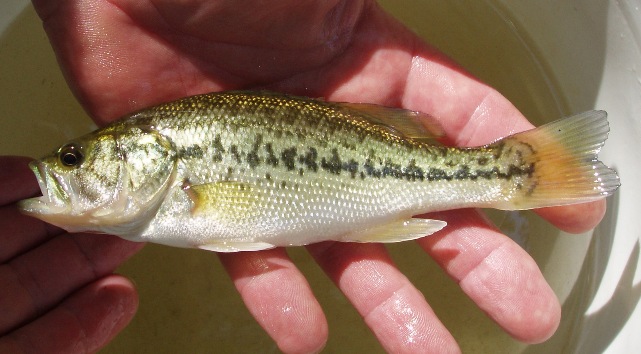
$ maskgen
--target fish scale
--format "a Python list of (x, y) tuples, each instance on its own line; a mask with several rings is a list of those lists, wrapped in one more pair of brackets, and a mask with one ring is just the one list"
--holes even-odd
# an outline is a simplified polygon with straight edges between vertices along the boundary
[[(430, 143), (439, 130), (431, 117), (415, 112), (366, 104), (338, 103), (266, 92), (225, 92), (194, 96), (136, 112), (111, 125), (72, 142), (89, 162), (99, 137), (112, 137), (126, 146), (117, 147), (132, 156), (142, 147), (146, 148), (135, 161), (115, 157), (112, 162), (130, 173), (110, 176), (113, 183), (134, 174), (158, 189), (149, 196), (136, 196), (126, 190), (131, 183), (112, 193), (119, 197), (109, 205), (113, 212), (101, 220), (95, 215), (86, 231), (111, 232), (128, 239), (220, 251), (256, 250), (278, 246), (301, 245), (327, 240), (367, 242), (393, 242), (424, 236), (446, 226), (442, 221), (412, 218), (417, 214), (463, 207), (491, 207), (505, 209), (522, 209), (595, 200), (611, 194), (619, 185), (617, 174), (596, 160), (596, 154), (607, 136), (607, 129), (592, 135), (587, 144), (577, 137), (597, 126), (607, 126), (605, 115), (596, 111), (563, 120), (477, 148), (456, 148)], [(64, 204), (65, 195), (77, 192), (64, 186), (61, 193), (47, 193), (49, 200), (28, 203), (22, 210), (45, 219), (47, 202)], [(33, 171), (43, 179), (55, 174), (61, 182), (64, 168), (51, 164), (62, 161), (59, 151)], [(87, 193), (105, 194), (105, 188), (85, 181)], [(159, 141), (159, 148), (139, 143), (146, 133)], [(78, 176), (103, 166), (72, 166)], [(74, 231), (87, 215), (77, 214), (74, 220)], [(563, 182), (563, 176), (573, 176), (582, 171), (577, 178)], [(119, 212), (112, 206), (122, 204)]]

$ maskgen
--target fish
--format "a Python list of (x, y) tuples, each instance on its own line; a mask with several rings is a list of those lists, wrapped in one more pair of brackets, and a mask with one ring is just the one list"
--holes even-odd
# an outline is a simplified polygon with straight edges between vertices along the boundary
[(528, 209), (589, 202), (612, 195), (620, 186), (619, 175), (596, 158), (608, 135), (609, 127), (605, 111), (590, 111), (509, 136), (479, 147), (454, 147), (439, 143), (444, 133), (434, 118), (421, 112), (364, 103), (341, 103), (264, 91), (226, 91), (193, 96), (134, 112), (111, 124), (64, 144), (51, 154), (30, 164), (43, 195), (19, 202), (20, 211), (71, 232), (106, 233), (129, 240), (221, 252), (254, 251), (284, 246), (298, 246), (325, 241), (390, 243), (416, 239), (437, 232), (446, 226), (445, 221), (416, 217), (431, 212), (463, 208)]

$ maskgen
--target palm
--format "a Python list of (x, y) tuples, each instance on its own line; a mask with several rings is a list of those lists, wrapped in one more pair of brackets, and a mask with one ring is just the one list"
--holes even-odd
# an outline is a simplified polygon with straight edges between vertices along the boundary
[[(51, 18), (44, 23), (59, 54), (68, 72), (69, 80), (90, 112), (100, 120), (111, 120), (135, 108), (191, 94), (230, 88), (274, 84), (291, 79), (302, 73), (308, 73), (307, 79), (294, 80), (293, 88), (312, 87), (310, 94), (327, 94), (331, 89), (331, 83), (324, 82), (325, 87), (318, 87), (318, 81), (309, 86), (310, 77), (321, 72), (327, 79), (327, 64), (339, 55), (346, 56), (345, 49), (360, 7), (358, 2), (349, 2), (348, 9), (331, 14), (332, 5), (326, 4), (320, 6), (313, 2), (306, 6), (298, 5), (296, 1), (282, 2), (275, 8), (272, 2), (266, 2), (251, 12), (262, 14), (260, 19), (237, 14), (238, 3), (225, 1), (195, 2), (187, 6), (177, 6), (174, 2), (94, 1), (91, 9), (67, 2), (51, 10), (41, 10), (41, 16)], [(69, 26), (69, 13), (75, 18), (92, 17), (92, 21), (77, 27)], [(285, 18), (282, 14), (288, 3), (297, 10)], [(95, 33), (99, 29), (99, 36), (88, 36), (86, 32)], [(293, 25), (285, 21), (290, 18), (297, 19)], [(314, 7), (320, 7), (321, 15), (316, 14)], [(337, 20), (339, 24), (328, 29)]]
[[(102, 124), (133, 110), (186, 95), (231, 88), (267, 88), (335, 100), (373, 102), (420, 110), (440, 118), (447, 135), (458, 145), (477, 145), (531, 126), (503, 97), (468, 75), (426, 45), (368, 1), (197, 1), (185, 2), (165, 1), (87, 0), (48, 2), (42, 0), (35, 2), (70, 85), (93, 117)], [(528, 342), (544, 340), (558, 324), (559, 304), (531, 258), (510, 240), (488, 226), (474, 210), (438, 214), (450, 224), (444, 232), (418, 242), (458, 282), (466, 293), (514, 337)], [(456, 350), (456, 343), (432, 312), (422, 296), (394, 266), (382, 246), (324, 243), (307, 247), (314, 257), (352, 302), (387, 350), (437, 351)], [(326, 341), (327, 325), (321, 310), (306, 281), (282, 249), (220, 256), (251, 312), (284, 351), (310, 351), (318, 348)], [(101, 271), (64, 285), (42, 310), (29, 312), (0, 327), (0, 332), (33, 333), (33, 326), (18, 327), (28, 318), (39, 316), (66, 296), (70, 302), (82, 293), (81, 286), (103, 278), (139, 247), (113, 238), (106, 240), (74, 235), (89, 246), (105, 241), (120, 252), (86, 254), (92, 264), (103, 264)], [(585, 230), (598, 222), (603, 212), (603, 202), (579, 207), (548, 209), (540, 214), (569, 231)], [(403, 323), (411, 322), (422, 336), (414, 337), (411, 348)], [(25, 167), (12, 160), (6, 163), (19, 171), (7, 178), (17, 182)], [(6, 203), (26, 197), (32, 191), (12, 192)], [(35, 242), (51, 248), (52, 241), (44, 234)], [(25, 243), (4, 261), (33, 247)], [(133, 290), (119, 293), (119, 299), (135, 298)], [(96, 309), (98, 302), (83, 306)], [(115, 334), (122, 326), (115, 326), (110, 333)], [(534, 319), (533, 313), (549, 314)], [(94, 322), (105, 320), (96, 314)], [(104, 345), (110, 336), (100, 338)], [(131, 300), (128, 309), (136, 308)]]

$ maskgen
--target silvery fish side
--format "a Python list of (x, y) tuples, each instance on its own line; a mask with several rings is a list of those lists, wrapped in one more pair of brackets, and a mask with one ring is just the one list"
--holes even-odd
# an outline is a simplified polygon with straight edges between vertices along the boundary
[(44, 196), (22, 201), (22, 211), (73, 232), (83, 231), (115, 234), (127, 239), (224, 252), (257, 250), (280, 246), (301, 245), (328, 240), (360, 242), (396, 242), (426, 236), (443, 228), (446, 222), (412, 217), (427, 212), (468, 207), (524, 209), (592, 201), (611, 195), (619, 186), (618, 175), (595, 158), (609, 132), (605, 111), (593, 111), (568, 118), (476, 148), (453, 148), (434, 144), (433, 137), (443, 134), (428, 116), (415, 112), (367, 104), (337, 103), (265, 92), (222, 92), (190, 97), (143, 110), (69, 143), (51, 155), (31, 164)]

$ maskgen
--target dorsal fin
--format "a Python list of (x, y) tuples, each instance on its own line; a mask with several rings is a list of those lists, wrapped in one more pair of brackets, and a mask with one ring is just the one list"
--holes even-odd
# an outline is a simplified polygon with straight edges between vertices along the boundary
[(362, 103), (336, 103), (340, 108), (350, 113), (350, 116), (361, 118), (371, 123), (384, 126), (399, 135), (419, 141), (433, 141), (444, 136), (444, 131), (434, 117), (420, 112), (404, 109), (387, 107), (374, 104)]
[(445, 136), (444, 130), (435, 118), (425, 113), (405, 109), (388, 107), (380, 105), (368, 103), (334, 102), (328, 101), (323, 97), (317, 97), (313, 98), (286, 94), (271, 91), (262, 90), (258, 91), (228, 91), (228, 93), (241, 93), (253, 95), (281, 98), (287, 98), (304, 101), (314, 101), (333, 108), (339, 111), (342, 111), (355, 120), (361, 120), (381, 126), (392, 134), (426, 143), (441, 144), (436, 140)]

